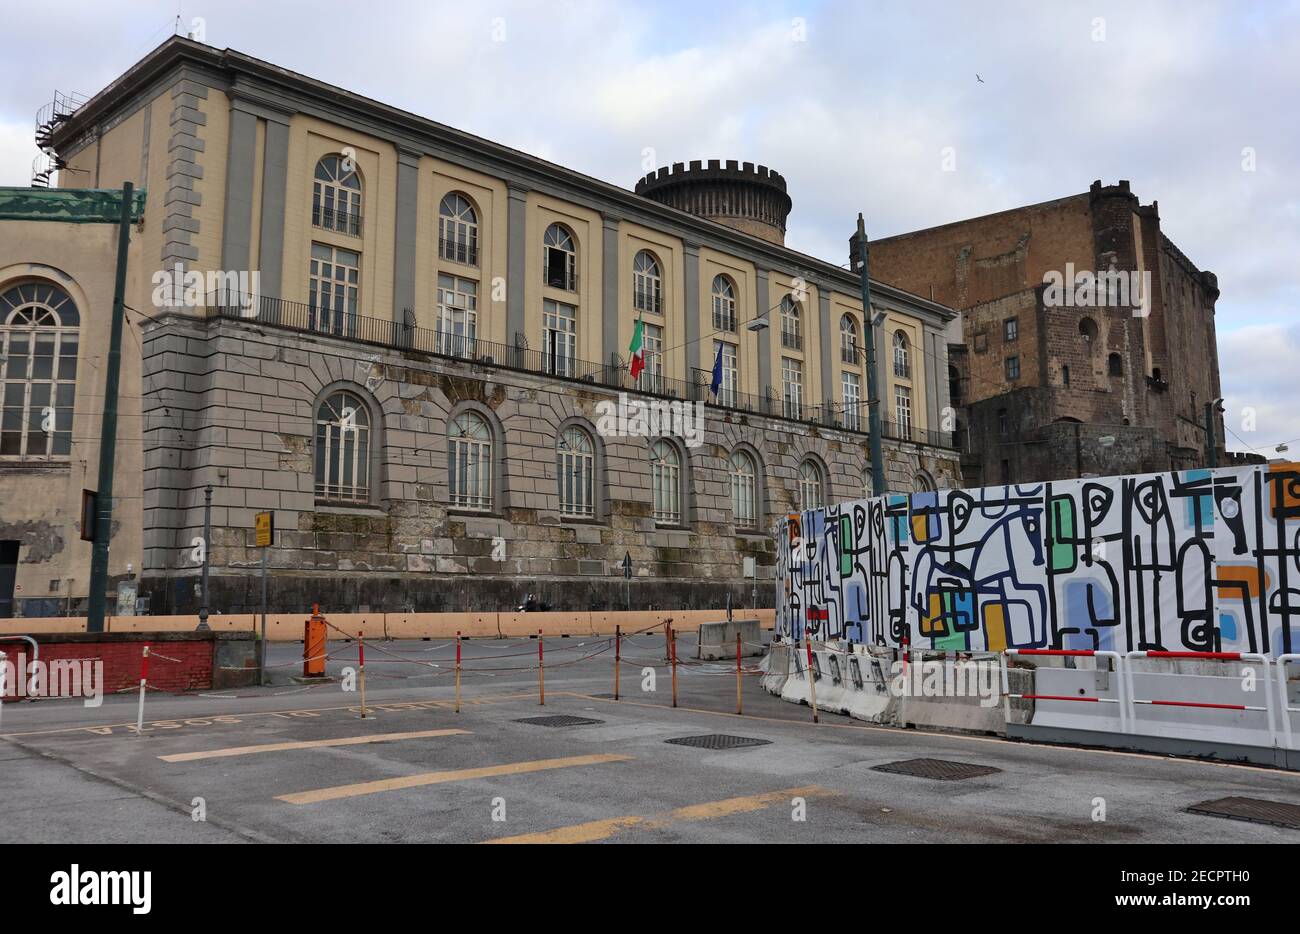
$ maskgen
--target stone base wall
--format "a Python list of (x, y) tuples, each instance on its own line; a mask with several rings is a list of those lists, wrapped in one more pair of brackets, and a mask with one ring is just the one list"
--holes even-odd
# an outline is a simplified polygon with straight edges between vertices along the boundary
[[(141, 595), (150, 597), (152, 613), (185, 613), (198, 608), (196, 542), (202, 539), (204, 487), (212, 486), (211, 610), (238, 613), (260, 604), (260, 552), (254, 545), (254, 516), (261, 510), (275, 510), (276, 536), (268, 557), (272, 606), (298, 609), (313, 602), (391, 610), (443, 611), (511, 609), (533, 591), (559, 609), (624, 608), (627, 601), (620, 565), (628, 555), (633, 563), (632, 608), (724, 606), (729, 591), (736, 606), (749, 605), (752, 582), (744, 576), (744, 558), (753, 557), (762, 607), (769, 606), (776, 550), (767, 529), (778, 516), (795, 510), (800, 462), (811, 457), (822, 467), (826, 501), (859, 500), (869, 456), (867, 435), (705, 406), (697, 445), (681, 444), (683, 515), (680, 526), (666, 527), (654, 519), (648, 438), (602, 430), (601, 403), (617, 403), (619, 390), (475, 362), (400, 351), (249, 322), (169, 316), (151, 329), (144, 338), (146, 392), (144, 489), (145, 557)], [(321, 399), (341, 389), (354, 394), (368, 408), (372, 499), (352, 505), (318, 502), (315, 493), (315, 415)], [(468, 410), (490, 423), (493, 448), (492, 509), (469, 514), (449, 504), (447, 425)], [(583, 426), (595, 443), (595, 515), (586, 520), (560, 514), (556, 441), (569, 425)], [(910, 492), (922, 470), (944, 488), (960, 483), (958, 456), (950, 449), (886, 442), (886, 472), (891, 489)], [(741, 447), (759, 464), (760, 521), (752, 529), (737, 528), (732, 516), (728, 458)]]

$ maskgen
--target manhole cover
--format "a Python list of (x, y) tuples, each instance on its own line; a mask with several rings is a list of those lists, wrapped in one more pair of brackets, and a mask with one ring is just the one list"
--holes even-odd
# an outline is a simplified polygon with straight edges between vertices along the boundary
[(1233, 796), (1194, 804), (1186, 809), (1192, 813), (1267, 824), (1293, 829), (1300, 829), (1300, 805), (1237, 796)]
[(1001, 772), (998, 768), (953, 761), (923, 758), (888, 763), (872, 767), (873, 770), (914, 776), (944, 781), (962, 780)]
[(665, 740), (666, 743), (709, 749), (730, 749), (771, 744), (768, 740), (721, 734), (709, 734), (705, 735), (682, 737)]
[(569, 715), (554, 715), (519, 719), (514, 722), (550, 727), (561, 727), (600, 724), (606, 721)]

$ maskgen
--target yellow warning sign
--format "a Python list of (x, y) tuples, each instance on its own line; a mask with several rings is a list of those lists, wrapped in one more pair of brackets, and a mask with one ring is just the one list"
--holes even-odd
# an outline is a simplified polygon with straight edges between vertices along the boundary
[(256, 547), (262, 548), (271, 546), (274, 530), (274, 513), (270, 511), (256, 513), (255, 518), (255, 543)]

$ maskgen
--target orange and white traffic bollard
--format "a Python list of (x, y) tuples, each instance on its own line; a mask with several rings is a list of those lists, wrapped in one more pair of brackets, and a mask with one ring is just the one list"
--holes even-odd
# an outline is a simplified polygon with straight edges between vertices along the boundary
[(816, 680), (814, 667), (813, 654), (810, 638), (805, 637), (807, 649), (807, 675), (810, 692), (810, 700), (813, 713), (813, 722), (818, 724), (819, 718), (816, 699), (815, 682)]
[(736, 683), (737, 715), (743, 715), (742, 698), (742, 666), (741, 662), (742, 642), (739, 631), (736, 636)]
[(669, 638), (671, 665), (672, 697), (672, 707), (676, 708), (678, 706), (677, 695), (677, 657), (675, 632), (670, 625), (667, 629)]
[(614, 694), (614, 700), (619, 701), (621, 658), (621, 626), (616, 625), (615, 650)]
[(455, 712), (460, 714), (461, 686), (461, 631), (457, 631), (456, 636), (456, 654), (455, 677)]
[(543, 631), (539, 628), (538, 635), (539, 667), (539, 705), (544, 706), (545, 702), (544, 677), (544, 648)]
[(143, 728), (143, 714), (147, 680), (148, 662), (150, 647), (147, 643), (143, 647), (142, 656), (141, 673), (139, 685), (139, 695), (137, 721), (137, 732), (142, 734)]

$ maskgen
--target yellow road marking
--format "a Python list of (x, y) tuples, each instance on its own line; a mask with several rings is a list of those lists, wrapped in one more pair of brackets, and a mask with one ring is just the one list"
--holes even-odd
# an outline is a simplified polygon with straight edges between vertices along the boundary
[(633, 756), (617, 754), (595, 754), (590, 755), (527, 761), (477, 768), (432, 772), (332, 787), (278, 796), (277, 800), (293, 804), (307, 804), (381, 792), (445, 783), (579, 766), (632, 760)]
[(242, 746), (157, 756), (167, 762), (183, 762), (280, 751), (365, 744), (454, 735), (469, 735), (469, 731), (458, 729), (436, 729), (423, 731), (378, 734), (308, 741), (296, 741)]
[[(226, 725), (232, 725), (252, 717), (297, 715), (341, 711), (355, 711), (360, 709), (355, 704), (309, 708), (293, 708), (235, 713), (226, 712), (203, 714), (194, 714), (146, 721), (146, 727), (162, 723), (183, 723), (196, 720), (207, 720)], [(135, 721), (103, 724), (91, 723), (81, 726), (0, 734), (0, 739), (74, 733), (90, 733), (98, 735), (110, 735), (113, 729), (126, 728), (134, 733)], [(369, 705), (377, 710), (417, 710), (434, 708), (447, 709), (454, 707), (454, 699), (417, 701), (394, 701)], [(516, 693), (464, 698), (462, 705), (488, 705), (538, 696), (535, 690)], [(244, 699), (258, 697), (251, 694)], [(575, 695), (585, 699), (587, 695)]]
[(823, 797), (839, 795), (838, 791), (817, 786), (806, 786), (777, 791), (733, 798), (678, 808), (664, 814), (655, 816), (629, 816), (593, 821), (545, 831), (483, 841), (489, 844), (567, 844), (593, 842), (606, 839), (623, 830), (634, 827), (645, 829), (663, 829), (674, 823), (707, 820), (760, 810), (796, 797)]

